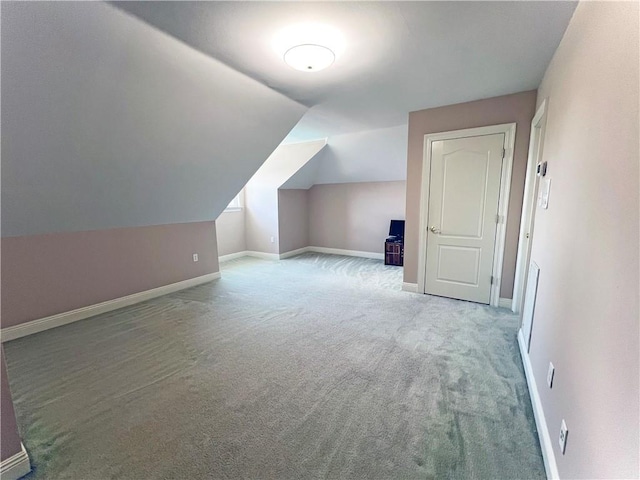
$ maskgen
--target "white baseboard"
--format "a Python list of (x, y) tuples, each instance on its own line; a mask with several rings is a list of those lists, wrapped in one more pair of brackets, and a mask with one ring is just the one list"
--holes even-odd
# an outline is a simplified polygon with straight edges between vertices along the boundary
[(368, 252), (348, 250), (333, 248), (312, 246), (308, 247), (308, 251), (328, 254), (350, 256), (382, 260), (385, 258), (383, 253)]
[(502, 308), (506, 308), (510, 310), (512, 309), (512, 299), (510, 298), (499, 298), (498, 307)]
[(269, 260), (277, 260), (289, 258), (303, 253), (310, 252), (324, 253), (326, 254), (350, 256), (383, 260), (385, 255), (381, 253), (358, 251), (324, 247), (309, 246), (279, 254), (269, 253), (254, 251), (243, 251), (219, 257), (219, 261), (222, 262), (245, 256), (249, 256)]
[(553, 448), (553, 444), (550, 435), (536, 383), (523, 335), (521, 328), (518, 332), (518, 343), (529, 391), (537, 429), (543, 457), (546, 474), (548, 479), (555, 480), (560, 478)]
[(266, 260), (279, 260), (280, 258), (279, 254), (273, 253), (269, 253), (254, 251), (245, 251), (245, 256), (249, 256)]
[(22, 442), (21, 444), (21, 451), (10, 457), (4, 460), (0, 464), (0, 478), (3, 480), (16, 480), (26, 475), (31, 471), (30, 460)]
[(403, 282), (402, 286), (402, 290), (405, 291), (413, 293), (418, 293), (418, 285), (417, 283), (413, 283)]
[(279, 254), (279, 259), (284, 259), (292, 257), (310, 251), (310, 247), (305, 247), (290, 251), (283, 253)]
[(219, 272), (201, 276), (122, 297), (66, 312), (30, 321), (22, 324), (0, 329), (0, 341), (5, 342), (67, 324), (138, 303), (164, 295), (212, 281), (221, 277)]
[(245, 251), (240, 251), (242, 252), (237, 252), (225, 255), (219, 256), (218, 259), (220, 263), (232, 260), (238, 258), (242, 257), (247, 256), (247, 252)]

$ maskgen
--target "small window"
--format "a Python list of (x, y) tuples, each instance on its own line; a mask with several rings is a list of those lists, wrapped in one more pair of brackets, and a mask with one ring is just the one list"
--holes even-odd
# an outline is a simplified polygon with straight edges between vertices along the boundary
[(225, 211), (238, 211), (242, 209), (242, 196), (243, 190), (236, 195), (225, 209)]

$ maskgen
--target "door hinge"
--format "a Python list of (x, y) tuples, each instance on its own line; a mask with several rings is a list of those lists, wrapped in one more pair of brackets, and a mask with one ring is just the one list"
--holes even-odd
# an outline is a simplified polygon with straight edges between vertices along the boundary
[(502, 159), (504, 159), (506, 155), (506, 150), (504, 147), (502, 150)]
[(491, 276), (490, 279), (490, 284), (493, 285), (494, 283), (494, 276)]
[(500, 222), (500, 215), (498, 214), (496, 214), (496, 223), (499, 224)]

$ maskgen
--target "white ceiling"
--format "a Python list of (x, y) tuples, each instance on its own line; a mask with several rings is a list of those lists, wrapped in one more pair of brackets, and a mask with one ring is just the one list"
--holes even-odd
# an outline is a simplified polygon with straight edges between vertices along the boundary
[[(533, 89), (537, 87), (573, 13), (576, 3), (559, 1), (467, 2), (228, 2), (116, 2), (116, 6), (127, 11), (192, 46), (293, 99), (311, 107), (288, 138), (295, 141), (406, 124), (408, 112), (422, 109)], [(345, 50), (328, 70), (312, 73), (300, 72), (289, 68), (272, 48), (273, 37), (281, 30), (292, 25), (309, 22), (327, 24), (340, 30), (345, 39)]]

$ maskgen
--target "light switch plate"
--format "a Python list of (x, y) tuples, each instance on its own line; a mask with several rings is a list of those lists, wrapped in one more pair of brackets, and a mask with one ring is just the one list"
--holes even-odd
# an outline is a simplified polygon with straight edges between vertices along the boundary
[(550, 178), (544, 178), (540, 183), (538, 199), (538, 203), (541, 208), (546, 209), (548, 208), (549, 197), (550, 191)]

